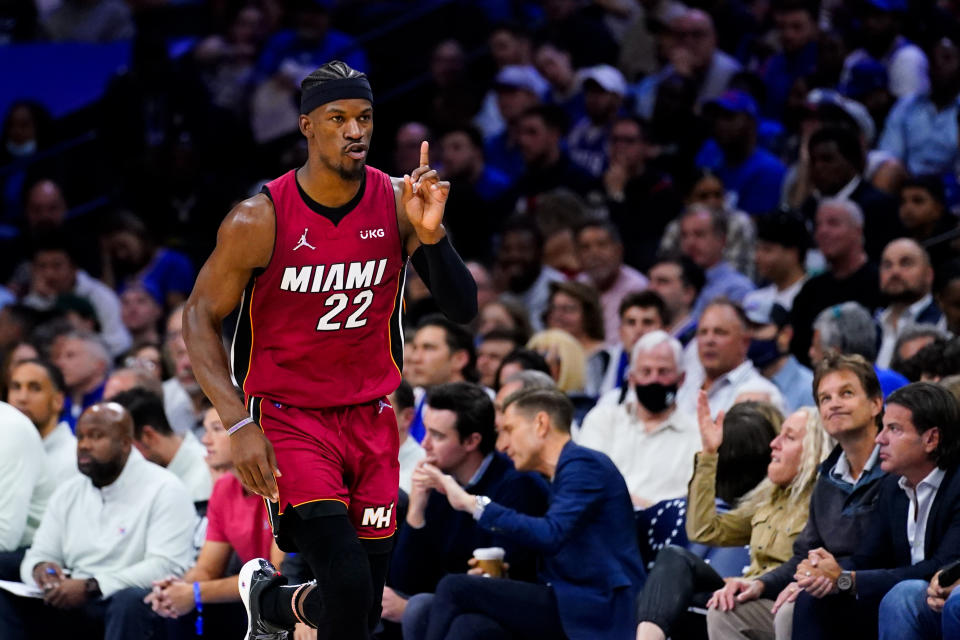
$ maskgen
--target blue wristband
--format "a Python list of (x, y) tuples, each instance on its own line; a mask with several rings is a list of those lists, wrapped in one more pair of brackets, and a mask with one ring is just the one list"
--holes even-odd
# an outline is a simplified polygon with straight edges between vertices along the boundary
[(203, 619), (202, 615), (203, 607), (201, 599), (201, 591), (199, 582), (194, 582), (193, 586), (195, 605), (197, 613), (195, 624), (195, 632), (198, 637), (203, 635)]

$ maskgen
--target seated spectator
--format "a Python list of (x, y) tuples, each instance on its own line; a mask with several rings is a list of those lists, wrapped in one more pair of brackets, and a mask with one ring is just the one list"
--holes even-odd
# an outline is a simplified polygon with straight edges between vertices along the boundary
[[(407, 637), (422, 637), (429, 619), (445, 613), (430, 606), (432, 595), (444, 575), (466, 573), (475, 548), (499, 546), (505, 549), (512, 577), (526, 581), (535, 581), (537, 555), (527, 545), (480, 527), (468, 515), (453, 509), (440, 491), (435, 491), (419, 464), (414, 474), (405, 526), (401, 527), (384, 597), (384, 618), (402, 623)], [(464, 489), (489, 498), (529, 516), (540, 516), (546, 511), (548, 490), (544, 482), (534, 474), (517, 472), (506, 455), (495, 453), (494, 406), (482, 388), (472, 383), (452, 383), (435, 387), (429, 392), (424, 417), (427, 434), (424, 439), (425, 463), (452, 477)]]
[(937, 40), (928, 48), (930, 65), (927, 77), (915, 79), (930, 87), (925, 90), (897, 94), (900, 98), (888, 115), (878, 146), (880, 150), (888, 152), (902, 161), (911, 175), (941, 175), (953, 172), (957, 158), (958, 136), (957, 119), (958, 115), (957, 98), (960, 93), (960, 57), (955, 43), (948, 36)]
[(705, 115), (712, 116), (713, 126), (713, 138), (706, 143), (696, 158), (696, 166), (709, 168), (736, 198), (734, 206), (754, 216), (765, 215), (777, 208), (786, 168), (779, 159), (768, 151), (757, 146), (757, 123), (759, 116), (757, 105), (748, 93), (737, 90), (728, 90), (705, 106)]
[(878, 260), (883, 249), (887, 243), (903, 234), (897, 211), (897, 202), (894, 197), (877, 189), (864, 179), (865, 158), (862, 144), (856, 133), (849, 128), (837, 126), (823, 126), (810, 136), (808, 144), (810, 178), (814, 191), (801, 205), (801, 211), (808, 220), (818, 220), (820, 211), (827, 200), (844, 200), (856, 203), (861, 213), (865, 252), (873, 260)]
[(544, 357), (532, 349), (524, 348), (518, 348), (504, 357), (495, 377), (495, 388), (499, 393), (505, 380), (522, 371), (532, 370), (541, 372), (551, 377), (551, 369)]
[(956, 338), (947, 339), (937, 338), (919, 350), (909, 362), (909, 367), (919, 380), (936, 382), (946, 377), (953, 375), (960, 371), (960, 339)]
[(597, 406), (587, 414), (575, 439), (578, 444), (602, 452), (611, 459), (625, 480), (634, 506), (645, 508), (664, 500), (680, 497), (684, 494), (692, 472), (693, 457), (699, 446), (693, 415), (678, 410), (676, 403), (677, 390), (683, 381), (682, 348), (677, 340), (661, 330), (655, 330), (640, 338), (633, 348), (628, 381), (633, 391), (628, 400), (619, 404), (610, 403)]
[(59, 488), (48, 507), (20, 568), (22, 582), (45, 590), (46, 599), (18, 598), (6, 593), (0, 595), (0, 622), (10, 638), (45, 638), (75, 634), (91, 626), (106, 630), (105, 638), (149, 637), (156, 629), (160, 619), (141, 604), (155, 580), (182, 573), (191, 563), (196, 515), (187, 492), (174, 475), (147, 461), (132, 448), (133, 422), (128, 412), (115, 403), (102, 403), (87, 409), (78, 422), (78, 463), (81, 474)]
[(957, 227), (957, 220), (949, 211), (943, 181), (940, 176), (918, 176), (904, 181), (900, 196), (899, 217), (908, 237), (912, 238), (925, 247), (936, 270), (940, 265), (948, 261), (954, 254), (949, 242), (942, 242), (929, 246), (927, 240), (953, 230)]
[(800, 407), (813, 405), (812, 387), (813, 375), (812, 371), (799, 363), (789, 351), (789, 346), (793, 331), (789, 323), (789, 314), (781, 305), (768, 300), (745, 304), (744, 310), (752, 326), (752, 334), (748, 357), (756, 369), (777, 386), (783, 396), (787, 411), (797, 411)]
[(121, 316), (124, 325), (130, 333), (134, 344), (153, 343), (159, 343), (161, 339), (159, 324), (163, 317), (163, 301), (158, 291), (149, 289), (142, 283), (129, 286), (120, 294)]
[(663, 299), (654, 292), (649, 290), (629, 294), (621, 300), (619, 312), (620, 321), (618, 331), (619, 341), (612, 347), (608, 347), (606, 351), (609, 355), (609, 361), (598, 392), (602, 395), (615, 390), (619, 402), (627, 391), (625, 383), (630, 363), (630, 356), (634, 346), (639, 338), (655, 330), (666, 330), (669, 323), (669, 316)]
[(513, 189), (517, 210), (530, 211), (536, 196), (561, 188), (567, 189), (582, 197), (599, 191), (599, 180), (575, 165), (563, 148), (562, 142), (567, 126), (563, 112), (557, 107), (546, 105), (530, 108), (520, 116), (518, 142), (525, 169), (520, 175)]
[(550, 389), (556, 389), (556, 383), (548, 374), (542, 371), (531, 369), (526, 369), (506, 376), (494, 399), (495, 416), (495, 425), (497, 432), (499, 446), (499, 436), (503, 418), (504, 403), (511, 395), (520, 391)]
[(736, 271), (731, 264), (724, 259), (724, 252), (727, 236), (727, 217), (722, 211), (708, 208), (702, 205), (694, 205), (685, 211), (680, 222), (681, 235), (680, 244), (682, 253), (704, 270), (706, 281), (691, 312), (694, 318), (699, 318), (708, 304), (713, 300), (722, 296), (739, 303), (745, 295), (755, 288), (749, 278)]
[(170, 363), (174, 375), (163, 382), (163, 403), (171, 427), (176, 433), (181, 434), (191, 431), (198, 431), (204, 408), (207, 401), (194, 374), (182, 332), (183, 304), (171, 311), (167, 318), (164, 345), (164, 355)]
[(505, 356), (526, 343), (516, 331), (505, 329), (495, 329), (480, 336), (476, 347), (477, 355), (477, 370), (479, 374), (479, 383), (489, 388), (495, 388), (496, 374)]
[(890, 243), (884, 250), (879, 269), (881, 293), (889, 303), (887, 307), (876, 312), (881, 334), (881, 342), (876, 362), (880, 368), (889, 368), (894, 356), (894, 348), (899, 337), (906, 328), (919, 323), (945, 326), (943, 315), (931, 296), (934, 274), (928, 253), (913, 239), (901, 238)]
[(582, 224), (576, 231), (577, 250), (583, 270), (577, 281), (594, 286), (600, 295), (607, 347), (617, 343), (617, 331), (620, 325), (620, 306), (624, 297), (628, 294), (646, 289), (649, 280), (644, 275), (632, 267), (623, 264), (623, 243), (619, 232), (613, 224), (604, 221), (594, 220)]
[(751, 328), (749, 320), (740, 306), (730, 301), (720, 298), (706, 306), (697, 328), (697, 358), (703, 370), (687, 370), (676, 402), (680, 408), (692, 415), (696, 411), (698, 393), (701, 389), (707, 391), (711, 412), (727, 411), (743, 393), (751, 393), (782, 410), (783, 398), (777, 387), (760, 374), (747, 356), (751, 339)]
[(801, 363), (809, 364), (809, 350), (812, 338), (812, 328), (815, 318), (823, 309), (848, 301), (857, 301), (871, 312), (881, 306), (878, 270), (864, 252), (863, 213), (856, 203), (846, 200), (828, 200), (821, 203), (817, 211), (814, 240), (827, 263), (827, 271), (811, 278), (803, 286), (795, 298), (791, 313), (791, 324), (795, 330), (790, 349)]
[[(215, 423), (208, 411), (205, 421), (209, 451), (208, 462), (219, 471), (220, 475), (214, 484), (206, 510), (206, 527), (205, 538), (194, 565), (181, 578), (165, 577), (154, 582), (152, 591), (143, 602), (162, 617), (180, 620), (175, 628), (183, 638), (199, 635), (242, 635), (245, 630), (245, 612), (240, 600), (237, 573), (243, 563), (255, 557), (268, 558), (278, 567), (284, 556), (274, 542), (268, 516), (261, 497), (246, 490), (234, 472), (229, 453), (229, 437), (217, 418)], [(198, 599), (203, 612), (196, 608)]]
[(898, 338), (894, 348), (894, 352), (890, 367), (893, 370), (903, 375), (911, 382), (919, 381), (921, 372), (915, 367), (909, 364), (915, 355), (928, 345), (936, 341), (946, 342), (950, 336), (947, 332), (933, 325), (923, 324), (916, 324), (905, 329)]
[(426, 636), (427, 640), (441, 640), (449, 635), (482, 629), (488, 634), (548, 637), (626, 638), (634, 634), (634, 599), (646, 578), (637, 549), (631, 504), (627, 488), (613, 464), (604, 455), (576, 445), (569, 439), (573, 406), (563, 394), (553, 390), (524, 391), (506, 400), (499, 442), (520, 471), (539, 471), (551, 480), (548, 511), (541, 517), (526, 516), (487, 497), (469, 494), (450, 476), (431, 465), (424, 465), (421, 473), (433, 486), (442, 488), (452, 508), (472, 514), (479, 526), (537, 550), (542, 554), (538, 584), (468, 575), (448, 575), (437, 586)]
[(690, 80), (697, 110), (707, 102), (720, 96), (728, 86), (730, 78), (740, 69), (740, 64), (717, 47), (717, 35), (713, 20), (709, 14), (698, 9), (687, 9), (669, 22), (670, 37), (668, 56), (670, 63), (659, 72), (643, 80), (637, 90), (637, 114), (649, 120), (653, 118), (655, 105), (658, 101), (661, 86), (675, 76)]
[(145, 389), (134, 388), (117, 394), (110, 400), (126, 408), (134, 422), (134, 446), (147, 460), (167, 469), (181, 480), (195, 503), (208, 502), (213, 486), (211, 477), (204, 462), (205, 449), (192, 433), (177, 434), (171, 429), (166, 417), (161, 396)]
[[(535, 352), (543, 358), (548, 366), (551, 377), (555, 380), (560, 391), (566, 393), (584, 393), (587, 382), (587, 359), (586, 354), (579, 342), (566, 331), (558, 329), (551, 329), (535, 333), (528, 342), (526, 348)], [(502, 366), (500, 376), (504, 375)]]
[(745, 297), (743, 303), (746, 308), (764, 301), (772, 301), (787, 311), (791, 310), (794, 299), (808, 279), (805, 268), (807, 250), (809, 246), (809, 235), (803, 221), (792, 215), (783, 213), (761, 217), (757, 223), (757, 239), (755, 257), (757, 277), (771, 284), (748, 293)]
[(665, 302), (667, 314), (672, 319), (668, 331), (686, 347), (696, 334), (697, 318), (692, 315), (692, 309), (705, 284), (705, 278), (703, 270), (687, 257), (672, 257), (666, 256), (658, 259), (649, 271), (650, 290), (658, 294)]
[[(869, 362), (875, 362), (877, 353), (877, 328), (866, 309), (854, 302), (848, 302), (825, 309), (815, 319), (813, 327), (814, 333), (809, 355), (815, 367), (831, 349), (840, 353), (861, 355)], [(909, 382), (900, 373), (873, 364), (885, 397)]]
[(607, 167), (607, 149), (612, 126), (619, 113), (627, 91), (626, 81), (619, 70), (609, 65), (598, 65), (581, 70), (579, 76), (585, 100), (585, 116), (573, 122), (572, 126), (566, 137), (566, 145), (572, 162), (594, 178), (601, 178)]
[[(551, 293), (547, 310), (544, 316), (544, 324), (547, 329), (561, 329), (573, 336), (581, 345), (589, 361), (603, 353), (605, 332), (602, 308), (596, 290), (586, 284), (578, 282), (555, 282), (550, 285)], [(588, 362), (587, 389), (600, 385), (597, 376), (601, 375), (606, 366), (596, 368), (591, 366), (592, 362)]]
[(898, 97), (924, 92), (928, 89), (927, 58), (921, 49), (901, 35), (900, 30), (907, 7), (907, 3), (900, 0), (869, 0), (858, 7), (858, 17), (862, 22), (862, 47), (851, 52), (844, 61), (841, 82), (845, 82), (846, 78), (853, 66), (864, 60), (878, 61), (886, 67), (889, 80), (889, 89), (892, 94)]
[(135, 27), (131, 11), (125, 2), (118, 0), (66, 0), (41, 21), (40, 29), (46, 38), (52, 41), (103, 43), (119, 40), (128, 40), (134, 37)]
[(79, 417), (84, 410), (101, 400), (110, 368), (111, 359), (103, 342), (97, 335), (90, 333), (70, 332), (56, 338), (51, 348), (51, 361), (62, 372), (66, 393), (61, 418), (68, 423), (73, 431)]
[(539, 105), (547, 87), (547, 83), (533, 67), (528, 65), (507, 65), (498, 72), (494, 79), (494, 88), (498, 110), (506, 126), (503, 131), (488, 136), (484, 143), (484, 153), (487, 162), (507, 176), (519, 176), (524, 170), (524, 157), (521, 152), (519, 142), (521, 117), (526, 111)]
[(103, 237), (105, 248), (103, 271), (103, 279), (119, 293), (137, 283), (147, 290), (159, 294), (161, 307), (172, 308), (184, 302), (192, 289), (196, 274), (188, 257), (181, 252), (157, 245), (146, 225), (141, 219), (131, 213), (123, 212), (115, 215), (107, 224)]
[(530, 324), (535, 331), (543, 328), (543, 315), (548, 306), (550, 294), (550, 282), (565, 280), (563, 274), (552, 268), (542, 264), (544, 240), (539, 228), (532, 222), (523, 218), (517, 218), (508, 222), (503, 232), (500, 250), (497, 255), (493, 274), (496, 288), (503, 293), (504, 299), (518, 303), (528, 311)]
[(524, 343), (528, 339), (532, 332), (530, 319), (527, 310), (519, 303), (514, 301), (495, 299), (483, 305), (479, 305), (476, 330), (476, 334), (481, 336), (496, 329), (500, 329), (518, 332), (519, 335), (524, 337)]
[(573, 66), (570, 51), (563, 45), (555, 41), (542, 41), (536, 47), (533, 53), (533, 61), (537, 70), (549, 85), (546, 96), (547, 103), (559, 106), (563, 109), (569, 122), (575, 122), (585, 115), (585, 102), (580, 79)]
[(473, 338), (469, 331), (440, 314), (435, 314), (426, 317), (421, 321), (413, 338), (406, 368), (406, 380), (414, 387), (417, 398), (414, 416), (410, 426), (410, 434), (418, 443), (423, 440), (425, 433), (423, 422), (426, 392), (437, 385), (452, 382), (475, 381), (479, 378), (476, 369), (476, 355)]
[(960, 603), (960, 596), (953, 595), (960, 592), (957, 588), (959, 580), (947, 585), (940, 581), (942, 571), (938, 571), (929, 582), (922, 580), (908, 580), (897, 584), (881, 601), (879, 616), (879, 640), (939, 640), (957, 637), (960, 633), (960, 612), (956, 609)]
[(132, 344), (132, 338), (122, 322), (118, 297), (110, 288), (78, 267), (74, 259), (72, 246), (67, 237), (59, 235), (52, 235), (41, 239), (34, 245), (32, 260), (32, 284), (29, 292), (24, 299), (24, 303), (40, 310), (49, 310), (54, 304), (58, 295), (71, 293), (89, 301), (94, 307), (102, 338), (107, 345), (111, 356), (116, 356), (127, 350)]
[[(833, 553), (822, 548), (809, 550), (808, 558), (797, 566), (795, 577), (804, 593), (798, 597), (795, 607), (795, 635), (804, 638), (844, 638), (876, 634), (878, 611), (882, 600), (900, 580), (928, 581), (941, 567), (960, 558), (960, 420), (960, 407), (951, 393), (938, 385), (919, 381), (890, 394), (883, 416), (883, 428), (876, 437), (881, 469), (888, 474), (881, 484), (876, 506), (876, 518), (866, 531), (851, 559), (835, 558)], [(903, 596), (901, 591), (886, 602), (894, 609), (882, 617), (887, 634), (898, 628), (909, 629), (909, 620), (896, 604)]]
[(416, 466), (426, 455), (425, 451), (417, 441), (409, 435), (409, 429), (413, 419), (416, 402), (413, 389), (407, 381), (402, 380), (399, 387), (387, 397), (392, 406), (397, 419), (400, 442), (399, 452), (400, 474), (400, 488), (409, 495), (411, 488), (411, 481), (413, 472)]
[(208, 406), (204, 413), (203, 424), (204, 432), (201, 441), (206, 449), (205, 461), (215, 487), (218, 480), (232, 469), (232, 462), (229, 435), (218, 414), (212, 406)]
[(152, 372), (141, 366), (133, 366), (114, 370), (108, 377), (104, 387), (103, 400), (110, 400), (120, 393), (136, 388), (146, 389), (152, 393), (162, 396), (163, 392), (163, 385)]
[(7, 354), (19, 343), (28, 339), (42, 318), (42, 314), (24, 305), (18, 304), (9, 304), (0, 308), (0, 351)]
[[(809, 551), (822, 548), (845, 561), (859, 549), (864, 533), (872, 526), (877, 501), (885, 475), (879, 464), (879, 447), (874, 444), (882, 411), (882, 393), (872, 366), (860, 356), (830, 354), (817, 368), (814, 381), (815, 395), (825, 431), (839, 443), (823, 463), (810, 500), (809, 519), (793, 545), (793, 555), (789, 560), (753, 579), (732, 581), (727, 591), (707, 613), (708, 630), (711, 638), (774, 637), (774, 616), (777, 620), (777, 637), (790, 637), (781, 624), (791, 618), (788, 609), (802, 591), (793, 580), (798, 565), (807, 559)], [(782, 615), (776, 613), (786, 607)]]
[[(752, 276), (755, 268), (754, 257), (756, 238), (756, 230), (753, 218), (745, 212), (731, 208), (728, 204), (729, 198), (724, 184), (710, 169), (697, 169), (681, 184), (684, 204), (689, 208), (695, 205), (703, 205), (710, 209), (724, 212), (726, 219), (726, 239), (723, 250), (723, 258), (742, 274)], [(681, 252), (681, 219), (677, 218), (668, 224), (660, 241), (659, 252), (665, 256)]]
[(781, 50), (766, 60), (760, 72), (766, 91), (767, 100), (763, 112), (772, 117), (782, 117), (784, 113), (792, 86), (799, 79), (812, 74), (817, 69), (818, 55), (818, 17), (816, 8), (803, 0), (785, 0), (772, 5), (774, 20)]
[[(493, 25), (487, 34), (487, 42), (491, 58), (498, 72), (508, 67), (520, 66), (528, 70), (532, 59), (531, 33), (524, 27), (515, 22), (502, 21)], [(496, 91), (490, 88), (483, 97), (482, 104), (473, 119), (474, 123), (484, 136), (494, 135), (504, 129), (505, 123), (497, 107)], [(544, 88), (537, 92), (541, 97), (546, 90), (544, 81)], [(466, 57), (461, 47), (460, 60)], [(432, 72), (435, 78), (439, 74)], [(465, 66), (461, 60), (460, 67)], [(456, 115), (451, 113), (448, 117)]]
[(10, 405), (0, 401), (0, 422), (6, 443), (0, 450), (0, 480), (5, 488), (0, 494), (0, 579), (14, 581), (19, 578), (19, 567), (26, 551), (32, 542), (51, 495), (57, 486), (46, 460), (46, 456), (38, 429), (21, 413)]
[(960, 259), (953, 259), (938, 269), (935, 275), (934, 289), (938, 305), (943, 312), (946, 319), (946, 329), (954, 335), (960, 335)]
[(485, 163), (482, 137), (478, 130), (472, 127), (454, 127), (446, 131), (440, 139), (441, 159), (441, 177), (451, 182), (451, 190), (445, 207), (446, 227), (455, 240), (458, 252), (464, 259), (488, 259), (491, 255), (490, 237), (500, 226), (502, 210), (499, 202), (512, 184), (512, 179), (501, 171)]
[(77, 475), (76, 439), (67, 422), (60, 419), (65, 399), (65, 385), (63, 376), (58, 369), (48, 362), (41, 360), (26, 360), (12, 369), (7, 388), (7, 402), (17, 408), (33, 422), (43, 441), (49, 475), (57, 487)]
[(717, 546), (735, 546), (750, 544), (750, 562), (741, 579), (726, 581), (699, 557), (679, 546), (668, 546), (659, 553), (639, 602), (638, 640), (663, 640), (670, 635), (671, 628), (689, 605), (724, 610), (732, 608), (739, 584), (757, 577), (791, 558), (794, 541), (806, 524), (810, 499), (817, 477), (817, 469), (834, 446), (813, 406), (805, 407), (789, 416), (770, 443), (769, 463), (765, 480), (744, 497), (735, 508), (725, 513), (718, 513), (715, 503), (718, 452), (725, 441), (726, 424), (740, 405), (728, 414), (723, 422), (712, 420), (704, 393), (701, 398), (698, 415), (702, 447), (696, 458), (695, 469), (689, 490), (686, 526), (690, 540)]
[(162, 382), (167, 377), (166, 362), (164, 359), (160, 342), (149, 342), (136, 345), (130, 350), (123, 362), (125, 367), (133, 367), (142, 369), (146, 371), (156, 378), (158, 382)]
[(636, 117), (622, 117), (613, 123), (609, 139), (609, 165), (603, 175), (602, 179), (610, 221), (618, 227), (623, 244), (623, 260), (632, 267), (643, 270), (649, 268), (666, 227), (683, 208), (670, 176), (651, 167), (649, 157), (653, 154), (649, 126)]

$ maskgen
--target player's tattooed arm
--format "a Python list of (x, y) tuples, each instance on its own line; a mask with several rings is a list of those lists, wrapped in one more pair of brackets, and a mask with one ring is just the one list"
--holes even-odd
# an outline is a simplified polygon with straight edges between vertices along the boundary
[[(184, 310), (183, 331), (193, 370), (204, 392), (214, 405), (225, 426), (230, 427), (249, 415), (233, 388), (227, 357), (221, 339), (223, 318), (235, 309), (255, 270), (268, 266), (272, 254), (275, 231), (275, 215), (272, 203), (265, 195), (258, 195), (239, 204), (227, 215), (218, 232), (216, 247), (200, 271)], [(272, 447), (256, 426), (248, 425), (231, 436), (231, 450), (234, 465), (245, 487), (264, 497), (276, 500), (277, 490), (275, 476), (277, 469)]]

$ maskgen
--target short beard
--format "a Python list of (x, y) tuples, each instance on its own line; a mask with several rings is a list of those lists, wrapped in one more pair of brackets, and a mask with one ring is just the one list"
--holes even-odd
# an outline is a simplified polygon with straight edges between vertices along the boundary
[(119, 457), (104, 462), (93, 460), (86, 464), (82, 465), (78, 464), (79, 471), (90, 478), (94, 486), (100, 488), (114, 481), (118, 477), (122, 470), (124, 465), (124, 460)]
[(352, 170), (348, 169), (342, 164), (334, 164), (321, 157), (320, 159), (324, 166), (338, 174), (340, 178), (346, 181), (359, 181), (363, 176), (365, 172), (365, 160), (359, 162), (356, 168)]
[(900, 304), (909, 305), (914, 303), (921, 299), (924, 295), (924, 291), (906, 288), (896, 293), (892, 293), (882, 292), (890, 304)]

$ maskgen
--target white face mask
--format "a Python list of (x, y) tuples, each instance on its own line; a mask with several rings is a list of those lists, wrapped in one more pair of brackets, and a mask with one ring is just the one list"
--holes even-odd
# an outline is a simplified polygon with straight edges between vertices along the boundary
[(31, 140), (20, 144), (17, 144), (10, 141), (6, 142), (6, 149), (13, 157), (22, 157), (34, 154), (37, 149), (37, 145), (36, 140)]

